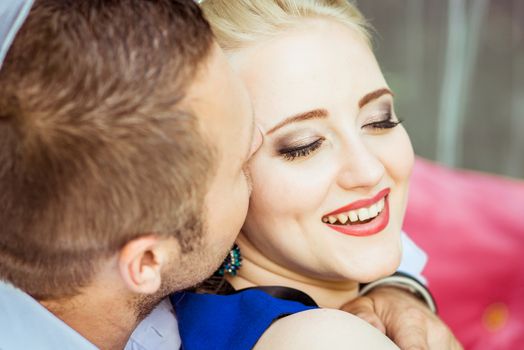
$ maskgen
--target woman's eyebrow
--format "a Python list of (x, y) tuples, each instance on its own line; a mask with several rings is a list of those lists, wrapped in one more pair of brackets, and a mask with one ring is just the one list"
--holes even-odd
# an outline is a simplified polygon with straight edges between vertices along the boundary
[(309, 111), (300, 113), (289, 117), (285, 119), (276, 125), (266, 132), (266, 136), (274, 132), (284, 126), (288, 124), (307, 120), (311, 119), (326, 118), (328, 115), (328, 111), (325, 109), (316, 109)]
[[(288, 124), (307, 120), (312, 119), (320, 118), (324, 118), (328, 116), (328, 113), (326, 109), (316, 109), (309, 111), (300, 113), (289, 117), (285, 119), (281, 122), (276, 125), (266, 132), (266, 136), (274, 132), (284, 126)], [(392, 91), (387, 88), (382, 88), (371, 92), (367, 94), (360, 99), (358, 104), (360, 109), (361, 108), (368, 103), (380, 97), (385, 94), (394, 95)]]
[(387, 88), (382, 88), (377, 90), (376, 90), (369, 93), (364, 96), (360, 99), (358, 104), (359, 108), (361, 108), (368, 103), (380, 97), (385, 94), (390, 94), (388, 95), (394, 96), (393, 92), (391, 91)]

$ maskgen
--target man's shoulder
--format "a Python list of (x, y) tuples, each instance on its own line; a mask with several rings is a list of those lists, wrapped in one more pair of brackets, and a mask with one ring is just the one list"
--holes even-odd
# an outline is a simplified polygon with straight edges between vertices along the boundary
[(0, 350), (28, 349), (69, 349), (92, 350), (97, 348), (55, 316), (27, 294), (7, 283), (0, 281)]
[(132, 334), (124, 350), (171, 350), (180, 348), (181, 342), (178, 329), (178, 325), (173, 308), (168, 298), (166, 298), (139, 324)]

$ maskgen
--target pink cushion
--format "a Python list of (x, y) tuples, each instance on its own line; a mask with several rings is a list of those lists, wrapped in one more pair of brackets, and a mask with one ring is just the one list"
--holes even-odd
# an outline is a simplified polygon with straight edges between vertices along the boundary
[(524, 181), (513, 180), (474, 172), (452, 170), (419, 158), (415, 165), (404, 229), (429, 254), (429, 261), (424, 273), (438, 304), (440, 315), (467, 349), (524, 349)]

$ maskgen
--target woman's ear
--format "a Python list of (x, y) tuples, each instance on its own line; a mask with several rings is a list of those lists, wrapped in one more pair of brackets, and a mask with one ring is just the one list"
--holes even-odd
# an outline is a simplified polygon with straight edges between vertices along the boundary
[(121, 277), (129, 290), (136, 293), (143, 294), (152, 294), (158, 291), (162, 283), (162, 272), (167, 264), (171, 261), (174, 261), (174, 257), (168, 255), (177, 253), (172, 249), (168, 249), (169, 243), (166, 239), (153, 235), (148, 235), (136, 238), (128, 242), (120, 251), (118, 262), (118, 266)]

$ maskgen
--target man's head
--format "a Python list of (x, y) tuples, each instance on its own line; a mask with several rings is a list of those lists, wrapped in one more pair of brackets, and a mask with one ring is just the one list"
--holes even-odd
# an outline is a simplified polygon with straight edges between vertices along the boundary
[[(137, 295), (155, 295), (154, 299), (202, 279), (215, 268), (238, 232), (247, 208), (247, 185), (241, 168), (250, 150), (253, 126), (250, 106), (243, 88), (229, 70), (198, 7), (190, 0), (139, 0), (87, 1), (43, 0), (36, 2), (14, 41), (0, 72), (0, 261), (0, 278), (12, 283), (38, 299), (47, 300), (68, 298), (89, 287), (100, 275), (121, 277), (120, 286)], [(221, 214), (234, 216), (225, 219)]]

